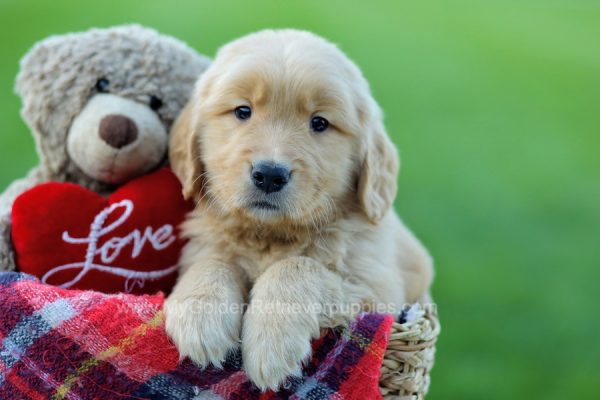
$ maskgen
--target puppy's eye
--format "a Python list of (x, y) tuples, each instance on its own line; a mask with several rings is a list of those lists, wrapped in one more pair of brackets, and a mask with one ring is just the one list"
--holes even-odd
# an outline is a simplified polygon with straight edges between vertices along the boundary
[(150, 97), (149, 105), (152, 110), (156, 111), (162, 107), (163, 105), (163, 101), (159, 98), (153, 95)]
[(105, 78), (100, 78), (96, 83), (95, 87), (98, 92), (103, 93), (108, 93), (110, 84), (109, 80)]
[(324, 131), (329, 127), (329, 123), (328, 120), (322, 117), (317, 116), (312, 118), (310, 123), (311, 129), (315, 132), (319, 133)]
[(252, 113), (252, 111), (250, 107), (246, 106), (241, 106), (236, 108), (235, 107), (234, 113), (236, 117), (240, 120), (246, 120), (250, 118)]

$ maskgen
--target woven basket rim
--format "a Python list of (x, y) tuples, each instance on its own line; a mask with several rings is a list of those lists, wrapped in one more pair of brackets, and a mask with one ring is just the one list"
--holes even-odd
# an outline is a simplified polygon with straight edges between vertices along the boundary
[(390, 338), (384, 356), (379, 385), (384, 399), (409, 399), (414, 400), (423, 399), (429, 388), (430, 372), (434, 362), (435, 347), (441, 328), (436, 310), (424, 309), (415, 320), (403, 323), (395, 320), (392, 325), (390, 332)]

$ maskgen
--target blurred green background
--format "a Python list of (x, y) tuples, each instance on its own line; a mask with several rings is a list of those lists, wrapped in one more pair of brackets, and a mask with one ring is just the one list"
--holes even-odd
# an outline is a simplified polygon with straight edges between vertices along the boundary
[(386, 114), (388, 130), (401, 151), (403, 165), (396, 207), (408, 224), (423, 240), (436, 258), (437, 274), (434, 290), (443, 324), (429, 399), (597, 399), (600, 394), (600, 333), (598, 284), (600, 273), (600, 0), (414, 1), (128, 1), (46, 1), (0, 0), (0, 190), (37, 163), (32, 140), (19, 115), (20, 101), (12, 92), (19, 59), (33, 43), (51, 34), (135, 21), (179, 37), (211, 57), (221, 44), (252, 31), (268, 27), (293, 27), (311, 30), (336, 42), (361, 66)]

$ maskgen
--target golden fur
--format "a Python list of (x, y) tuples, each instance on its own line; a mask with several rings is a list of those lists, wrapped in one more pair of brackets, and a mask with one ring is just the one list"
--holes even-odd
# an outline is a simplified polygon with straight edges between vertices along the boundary
[[(292, 30), (268, 30), (249, 35), (222, 47), (212, 65), (199, 80), (192, 98), (172, 129), (171, 165), (183, 184), (185, 197), (195, 198), (198, 206), (182, 227), (189, 241), (181, 260), (182, 274), (166, 304), (167, 330), (182, 354), (202, 365), (210, 363), (220, 365), (229, 350), (241, 344), (245, 368), (250, 378), (261, 388), (278, 388), (289, 374), (298, 374), (301, 363), (310, 354), (310, 339), (319, 335), (319, 329), (347, 322), (359, 309), (347, 306), (357, 304), (364, 309), (380, 309), (382, 305), (399, 310), (404, 303), (426, 300), (433, 273), (429, 255), (392, 210), (399, 164), (398, 155), (383, 126), (382, 115), (360, 70), (334, 45), (310, 33)], [(292, 176), (285, 190), (267, 195), (280, 207), (277, 211), (252, 208), (251, 203), (266, 196), (256, 191), (249, 178), (252, 165), (261, 160), (281, 162), (291, 166)], [(321, 134), (311, 131), (309, 121), (316, 115), (326, 118), (331, 126)], [(253, 116), (242, 122), (233, 115), (235, 107), (251, 106)], [(249, 302), (245, 314), (237, 306)], [(298, 308), (273, 307), (281, 304)]]

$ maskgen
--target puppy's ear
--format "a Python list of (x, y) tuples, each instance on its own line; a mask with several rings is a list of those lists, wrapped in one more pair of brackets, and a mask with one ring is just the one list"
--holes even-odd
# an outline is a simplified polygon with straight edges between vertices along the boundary
[(383, 125), (382, 118), (378, 116), (372, 119), (363, 148), (362, 164), (358, 184), (358, 196), (361, 207), (371, 222), (376, 223), (382, 219), (392, 205), (397, 192), (397, 177), (399, 169), (399, 158), (397, 150), (389, 138)]
[(178, 117), (171, 130), (169, 156), (172, 170), (182, 183), (183, 191), (183, 195), (185, 199), (194, 198), (199, 195), (202, 189), (202, 163), (200, 159), (200, 145), (198, 133), (192, 117), (193, 113), (194, 104), (193, 100), (190, 100)]

